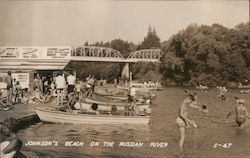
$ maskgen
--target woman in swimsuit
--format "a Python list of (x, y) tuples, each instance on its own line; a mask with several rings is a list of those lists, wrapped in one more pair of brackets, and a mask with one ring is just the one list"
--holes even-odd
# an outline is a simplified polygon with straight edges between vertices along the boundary
[(226, 118), (227, 120), (231, 114), (235, 112), (236, 114), (236, 122), (238, 126), (242, 129), (243, 129), (246, 121), (246, 116), (249, 120), (250, 119), (249, 115), (245, 106), (244, 105), (245, 101), (242, 99), (238, 99), (236, 96), (236, 102), (237, 104), (234, 111), (229, 112)]
[(194, 128), (197, 128), (195, 121), (188, 119), (188, 108), (192, 108), (200, 111), (205, 112), (207, 113), (208, 111), (206, 108), (206, 106), (198, 106), (197, 96), (196, 95), (188, 94), (188, 96), (183, 102), (180, 106), (179, 109), (179, 115), (176, 121), (176, 123), (177, 123), (180, 135), (179, 147), (181, 152), (183, 152), (183, 144), (184, 144), (186, 128), (190, 127), (189, 126), (189, 124), (193, 125)]

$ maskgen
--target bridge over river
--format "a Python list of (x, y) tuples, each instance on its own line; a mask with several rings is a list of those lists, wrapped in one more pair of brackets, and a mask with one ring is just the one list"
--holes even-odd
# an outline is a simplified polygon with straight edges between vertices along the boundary
[(111, 48), (104, 47), (88, 46), (73, 47), (67, 46), (50, 46), (46, 47), (20, 46), (2, 46), (0, 49), (0, 70), (19, 70), (23, 71), (44, 70), (61, 70), (71, 61), (85, 61), (108, 62), (121, 62), (125, 63), (146, 62), (159, 62), (160, 56), (160, 49), (146, 49), (140, 50), (133, 52), (126, 58), (123, 57), (120, 52)]

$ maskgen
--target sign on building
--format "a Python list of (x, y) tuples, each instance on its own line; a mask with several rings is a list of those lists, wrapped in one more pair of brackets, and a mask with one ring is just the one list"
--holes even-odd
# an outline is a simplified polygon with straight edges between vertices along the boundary
[(49, 47), (48, 49), (47, 47), (47, 51), (46, 55), (47, 53), (47, 58), (58, 58), (69, 59), (71, 55), (71, 48), (69, 47)]
[(3, 58), (18, 58), (19, 56), (19, 52), (17, 48), (15, 47), (0, 47), (0, 57)]
[(44, 51), (40, 48), (36, 47), (22, 47), (24, 48), (20, 48), (23, 55), (23, 58), (26, 59), (37, 59), (41, 58), (41, 56), (43, 52)]
[(12, 73), (13, 80), (15, 77), (16, 81), (19, 81), (20, 83), (20, 87), (21, 85), (22, 89), (27, 88), (29, 89), (30, 78), (29, 77), (29, 73)]

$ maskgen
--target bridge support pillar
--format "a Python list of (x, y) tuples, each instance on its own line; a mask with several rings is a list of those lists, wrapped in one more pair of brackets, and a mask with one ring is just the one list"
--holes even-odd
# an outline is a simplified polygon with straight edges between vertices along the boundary
[(129, 79), (130, 83), (132, 80), (132, 72), (130, 72), (129, 75), (130, 78)]
[(121, 74), (121, 78), (125, 81), (129, 81), (130, 77), (129, 68), (129, 63), (126, 63), (123, 69)]

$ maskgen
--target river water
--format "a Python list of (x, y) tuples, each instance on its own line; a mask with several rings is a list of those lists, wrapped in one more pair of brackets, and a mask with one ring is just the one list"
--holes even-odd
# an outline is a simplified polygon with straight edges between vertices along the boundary
[[(42, 157), (43, 158), (79, 158), (83, 157), (106, 158), (176, 158), (180, 157), (191, 158), (250, 158), (250, 129), (248, 125), (243, 131), (236, 128), (235, 120), (235, 115), (231, 116), (227, 121), (224, 120), (228, 112), (233, 109), (235, 100), (233, 99), (236, 95), (246, 100), (246, 105), (250, 113), (250, 96), (245, 94), (243, 95), (239, 94), (239, 90), (231, 90), (227, 93), (228, 101), (223, 103), (218, 96), (218, 90), (214, 89), (210, 90), (206, 93), (198, 92), (198, 96), (201, 103), (207, 104), (210, 114), (204, 114), (197, 111), (190, 110), (189, 118), (195, 120), (199, 127), (197, 129), (191, 128), (187, 129), (187, 137), (184, 145), (185, 155), (180, 155), (178, 149), (179, 134), (175, 121), (178, 114), (178, 105), (185, 99), (184, 88), (166, 88), (162, 91), (154, 92), (158, 95), (151, 107), (153, 112), (148, 126), (108, 125), (77, 125), (61, 124), (39, 123), (17, 133), (23, 142), (22, 152), (29, 157), (34, 158)], [(120, 146), (120, 142), (129, 142), (138, 143), (136, 147)], [(52, 142), (52, 145), (38, 145), (34, 144), (35, 141)], [(71, 140), (71, 146), (64, 145)], [(149, 146), (155, 143), (162, 146)], [(109, 147), (103, 145), (109, 141)], [(80, 146), (76, 146), (77, 142), (81, 142)], [(139, 142), (143, 146), (138, 146)], [(34, 142), (31, 146), (30, 142)]]

